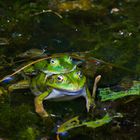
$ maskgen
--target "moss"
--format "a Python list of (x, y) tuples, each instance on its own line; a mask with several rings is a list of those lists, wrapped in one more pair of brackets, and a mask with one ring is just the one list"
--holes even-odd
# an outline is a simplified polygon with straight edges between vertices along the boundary
[(22, 140), (33, 140), (37, 139), (38, 133), (38, 132), (35, 128), (27, 127), (27, 128), (23, 130), (20, 132), (19, 133), (19, 139)]

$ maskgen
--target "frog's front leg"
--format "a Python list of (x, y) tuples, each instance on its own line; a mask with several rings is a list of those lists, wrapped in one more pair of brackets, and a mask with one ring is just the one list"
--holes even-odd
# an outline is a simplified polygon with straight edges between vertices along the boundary
[(43, 106), (43, 100), (49, 95), (51, 91), (50, 90), (48, 91), (44, 91), (46, 92), (42, 93), (35, 97), (34, 104), (35, 102), (35, 109), (38, 114), (42, 117), (45, 118), (43, 117), (48, 117), (49, 115), (45, 110)]

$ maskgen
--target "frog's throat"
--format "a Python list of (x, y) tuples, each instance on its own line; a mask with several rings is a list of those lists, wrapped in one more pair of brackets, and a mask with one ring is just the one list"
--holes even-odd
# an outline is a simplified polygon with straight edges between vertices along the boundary
[(66, 100), (70, 100), (83, 96), (85, 97), (86, 95), (86, 88), (84, 87), (76, 91), (68, 91), (64, 90), (54, 89), (52, 91), (45, 99), (50, 100), (48, 99), (52, 100), (61, 101)]

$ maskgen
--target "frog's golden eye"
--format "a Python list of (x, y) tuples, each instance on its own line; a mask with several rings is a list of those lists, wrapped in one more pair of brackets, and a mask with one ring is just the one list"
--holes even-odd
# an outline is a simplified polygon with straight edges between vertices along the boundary
[(61, 82), (63, 81), (63, 76), (61, 75), (60, 74), (57, 78), (58, 81)]
[(75, 74), (77, 74), (79, 78), (83, 78), (81, 77), (83, 76), (81, 71), (79, 71)]

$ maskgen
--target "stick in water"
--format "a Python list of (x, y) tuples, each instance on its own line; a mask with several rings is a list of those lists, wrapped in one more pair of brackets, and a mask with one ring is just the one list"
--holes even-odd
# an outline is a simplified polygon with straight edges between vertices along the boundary
[(100, 80), (101, 79), (101, 75), (98, 75), (95, 79), (93, 87), (92, 97), (95, 99), (96, 94), (97, 84)]

